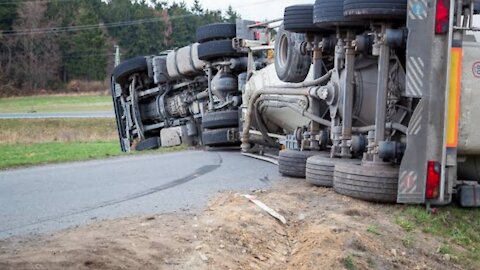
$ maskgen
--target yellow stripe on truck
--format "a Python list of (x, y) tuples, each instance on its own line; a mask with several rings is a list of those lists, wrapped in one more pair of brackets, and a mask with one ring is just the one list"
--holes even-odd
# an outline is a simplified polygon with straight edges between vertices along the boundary
[(447, 130), (447, 147), (456, 148), (458, 145), (458, 128), (460, 108), (461, 81), (462, 71), (462, 59), (463, 53), (462, 48), (452, 48), (451, 57), (451, 67), (449, 89), (448, 109)]

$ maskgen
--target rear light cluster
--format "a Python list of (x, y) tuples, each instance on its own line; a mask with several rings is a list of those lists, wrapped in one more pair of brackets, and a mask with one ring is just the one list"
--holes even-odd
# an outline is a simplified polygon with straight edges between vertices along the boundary
[(450, 8), (450, 0), (437, 0), (436, 13), (436, 18), (435, 33), (438, 34), (444, 34), (448, 33), (449, 26)]
[(437, 162), (433, 161), (429, 161), (428, 163), (427, 170), (427, 174), (426, 195), (426, 199), (430, 199), (429, 200), (438, 198), (441, 178), (441, 164)]

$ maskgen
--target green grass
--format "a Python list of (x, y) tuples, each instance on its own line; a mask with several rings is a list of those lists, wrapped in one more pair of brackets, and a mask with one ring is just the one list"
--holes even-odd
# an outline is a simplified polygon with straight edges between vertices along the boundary
[(123, 154), (122, 153), (117, 142), (90, 142), (86, 143), (45, 143), (26, 145), (22, 144), (14, 145), (0, 145), (0, 169), (41, 164), (83, 160), (104, 158)]
[(414, 221), (410, 220), (408, 217), (404, 216), (396, 216), (395, 219), (396, 224), (398, 224), (404, 231), (408, 232), (412, 232), (417, 226)]
[(379, 228), (375, 225), (371, 225), (367, 228), (367, 232), (368, 232), (375, 235), (380, 236), (382, 235), (380, 231), (379, 232)]
[(402, 244), (403, 244), (405, 248), (410, 248), (414, 247), (415, 243), (415, 235), (413, 233), (409, 232), (402, 238)]
[(395, 218), (395, 222), (410, 235), (418, 231), (437, 236), (443, 238), (445, 243), (439, 248), (438, 252), (442, 254), (450, 254), (468, 268), (476, 269), (480, 269), (480, 209), (464, 209), (453, 206), (440, 208), (436, 214), (432, 214), (426, 211), (424, 207), (404, 207)]
[[(42, 143), (36, 144), (0, 145), (0, 169), (3, 169), (52, 163), (108, 158), (114, 156), (127, 155), (121, 152), (118, 141), (112, 141), (110, 142), (97, 142), (75, 143)], [(178, 146), (180, 147), (164, 148), (154, 151), (140, 152), (143, 153), (164, 153), (184, 150), (186, 146)]]
[(440, 247), (439, 246), (438, 252), (441, 254), (452, 254), (453, 252), (453, 250), (450, 245), (444, 244)]
[(71, 112), (94, 111), (108, 111), (112, 110), (112, 101), (110, 96), (78, 95), (72, 95), (70, 96), (40, 96), (22, 97), (4, 98), (0, 99), (0, 113), (20, 113), (43, 112)]
[(343, 259), (343, 263), (346, 269), (349, 270), (357, 270), (357, 267), (353, 258), (352, 255), (348, 255), (347, 257)]
[(4, 120), (0, 119), (0, 145), (5, 144), (29, 144), (55, 142), (85, 142), (108, 141), (116, 141), (118, 137), (116, 127), (115, 119), (10, 119)]
[[(36, 165), (74, 161), (106, 158), (115, 156), (126, 155), (120, 149), (115, 121), (114, 119), (18, 119), (13, 120), (0, 120), (0, 170), (4, 169)], [(148, 153), (160, 153), (178, 151), (186, 149), (185, 145), (180, 147), (164, 148), (154, 151), (138, 152), (134, 152), (129, 155)]]

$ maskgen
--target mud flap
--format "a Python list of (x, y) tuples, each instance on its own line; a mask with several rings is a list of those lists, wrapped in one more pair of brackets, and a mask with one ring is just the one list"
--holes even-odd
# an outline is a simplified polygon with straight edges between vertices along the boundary
[(424, 203), (425, 199), (425, 180), (427, 164), (426, 150), (427, 138), (427, 114), (429, 107), (426, 99), (422, 99), (418, 105), (411, 119), (407, 133), (407, 147), (401, 166), (400, 170), (397, 201), (400, 203)]
[[(407, 14), (407, 28), (416, 30), (408, 33), (406, 64), (406, 96), (421, 99), (413, 115), (408, 127), (407, 136), (407, 149), (401, 163), (398, 190), (397, 202), (411, 204), (426, 203), (427, 165), (429, 161), (442, 163), (442, 173), (446, 166), (443, 157), (445, 147), (444, 138), (446, 120), (445, 110), (447, 78), (448, 68), (449, 47), (449, 37), (445, 35), (435, 35), (436, 5), (422, 0), (408, 0)], [(447, 201), (441, 185), (439, 199), (435, 203), (443, 204)]]
[(461, 207), (467, 207), (471, 208), (476, 207), (480, 207), (480, 185), (462, 185), (464, 186), (459, 187), (457, 192), (457, 196), (459, 203)]

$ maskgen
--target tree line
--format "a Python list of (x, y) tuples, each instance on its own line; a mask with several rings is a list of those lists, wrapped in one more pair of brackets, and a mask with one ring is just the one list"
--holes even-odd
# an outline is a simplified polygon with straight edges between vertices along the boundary
[(201, 25), (218, 22), (235, 21), (239, 16), (231, 7), (225, 12), (206, 9), (196, 0), (190, 9), (184, 2), (169, 4), (163, 1), (151, 0), (111, 0), (106, 2), (101, 0), (75, 0), (13, 1), (0, 3), (0, 94), (17, 93), (30, 93), (44, 89), (62, 89), (70, 80), (105, 80), (113, 68), (114, 58), (114, 46), (119, 45), (123, 60), (134, 56), (156, 54), (168, 49), (184, 46), (195, 41), (196, 28)]

